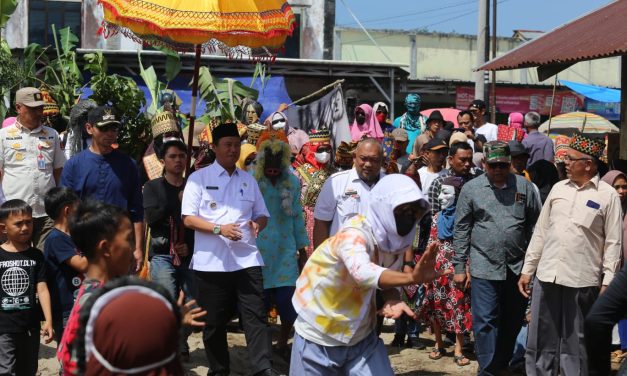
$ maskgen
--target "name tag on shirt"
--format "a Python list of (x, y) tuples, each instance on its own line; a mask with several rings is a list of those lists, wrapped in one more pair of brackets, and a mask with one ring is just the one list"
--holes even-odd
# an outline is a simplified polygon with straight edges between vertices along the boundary
[(206, 186), (206, 189), (209, 190), (217, 190), (220, 188), (217, 186)]
[(586, 206), (594, 209), (600, 209), (600, 204), (597, 203), (591, 200), (588, 200), (586, 204)]
[(526, 201), (526, 195), (522, 193), (517, 192), (515, 195), (515, 201), (519, 203), (525, 203)]

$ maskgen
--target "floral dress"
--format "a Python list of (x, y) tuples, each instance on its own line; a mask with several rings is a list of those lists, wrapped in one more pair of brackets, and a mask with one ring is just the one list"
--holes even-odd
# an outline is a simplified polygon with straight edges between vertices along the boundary
[[(459, 334), (464, 334), (470, 332), (472, 328), (472, 318), (470, 308), (470, 297), (469, 292), (465, 292), (457, 288), (452, 274), (441, 277), (426, 285), (425, 296), (422, 303), (417, 309), (417, 313), (420, 318), (428, 321), (436, 320), (444, 331)], [(440, 245), (436, 259), (436, 270), (453, 270), (452, 258), (454, 254), (454, 250), (452, 245), (452, 241), (439, 239)], [(433, 216), (430, 235), (428, 244), (438, 240), (437, 217), (439, 213)]]

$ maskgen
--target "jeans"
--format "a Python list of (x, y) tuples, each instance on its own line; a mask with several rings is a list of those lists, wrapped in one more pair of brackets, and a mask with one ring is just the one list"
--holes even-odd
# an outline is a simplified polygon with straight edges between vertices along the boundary
[(478, 375), (493, 376), (507, 369), (512, 356), (516, 338), (522, 327), (527, 301), (520, 293), (517, 286), (518, 276), (509, 270), (505, 281), (489, 280), (473, 277), (471, 287), (471, 308), (473, 319), (473, 331), (475, 339), (475, 350), (479, 368)]
[(615, 323), (624, 318), (627, 311), (627, 295), (625, 292), (627, 289), (627, 265), (625, 265), (620, 272), (616, 274), (614, 278), (603, 294), (600, 295), (590, 310), (585, 320), (584, 333), (590, 376), (604, 376), (610, 374), (610, 356), (612, 329)]
[(419, 336), (419, 332), (420, 324), (416, 320), (409, 318), (406, 314), (402, 314), (402, 315), (399, 319), (395, 320), (395, 334), (400, 337), (404, 338), (405, 334), (410, 339), (417, 339)]
[[(159, 284), (165, 288), (176, 301), (181, 290), (184, 292), (186, 302), (192, 299), (196, 296), (195, 291), (195, 280), (193, 272), (188, 267), (189, 263), (182, 260), (181, 265), (177, 266), (173, 265), (171, 255), (165, 255), (157, 254), (152, 257), (150, 261), (150, 277), (152, 281)], [(183, 353), (189, 353), (189, 346), (186, 340), (192, 332), (191, 328), (185, 327), (182, 332), (180, 348)]]
[(521, 365), (524, 369), (525, 363), (525, 357), (527, 338), (528, 326), (524, 324), (517, 336), (512, 358), (509, 364), (513, 368)]

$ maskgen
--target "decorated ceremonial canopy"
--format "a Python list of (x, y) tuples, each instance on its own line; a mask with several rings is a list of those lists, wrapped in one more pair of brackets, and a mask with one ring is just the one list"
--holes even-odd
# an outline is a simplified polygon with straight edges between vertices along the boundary
[(105, 33), (119, 32), (142, 43), (157, 45), (162, 44), (178, 50), (190, 50), (198, 44), (209, 48), (219, 47), (227, 56), (250, 55), (250, 50), (264, 52), (267, 56), (271, 56), (268, 50), (273, 50), (282, 47), (287, 37), (291, 34), (294, 27), (295, 17), (288, 3), (280, 0), (100, 0), (104, 10), (105, 22)]
[[(294, 29), (295, 17), (288, 2), (280, 0), (99, 0), (103, 7), (105, 21), (103, 26), (105, 37), (119, 32), (141, 43), (156, 46), (165, 46), (178, 51), (194, 50), (196, 55), (192, 87), (192, 97), (190, 119), (188, 130), (188, 140), (193, 140), (201, 52), (203, 48), (212, 51), (219, 49), (229, 58), (249, 58), (255, 60), (274, 60), (275, 51), (281, 48)], [(192, 150), (192, 142), (188, 142), (188, 171), (190, 166)]]

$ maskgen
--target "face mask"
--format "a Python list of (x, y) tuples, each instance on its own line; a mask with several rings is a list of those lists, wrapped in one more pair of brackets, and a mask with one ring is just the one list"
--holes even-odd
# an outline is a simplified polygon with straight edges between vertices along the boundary
[(396, 228), (398, 235), (402, 236), (406, 236), (412, 231), (416, 224), (416, 218), (408, 215), (403, 215), (399, 216), (395, 215), (394, 218), (395, 218)]
[(330, 153), (328, 152), (323, 152), (319, 153), (315, 153), (315, 158), (318, 163), (327, 164), (330, 159)]
[(285, 129), (286, 125), (286, 122), (282, 115), (276, 114), (275, 114), (272, 119), (272, 128), (275, 130), (281, 130)]
[(386, 114), (384, 113), (377, 113), (376, 116), (377, 120), (380, 124), (385, 122), (386, 118)]
[(357, 112), (356, 115), (356, 120), (357, 124), (362, 125), (364, 124), (366, 119), (365, 114), (361, 112)]

